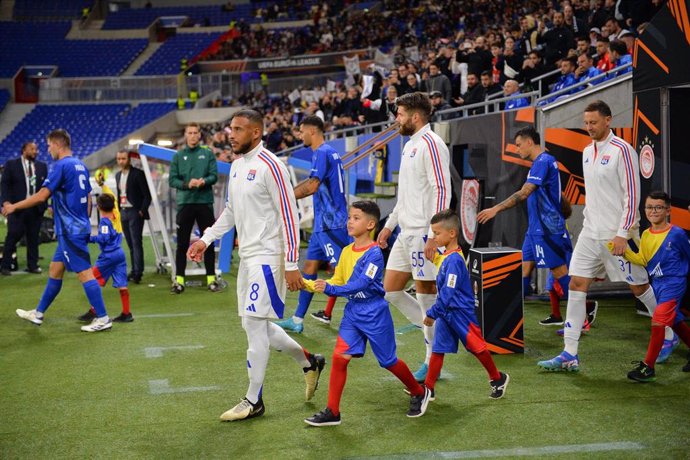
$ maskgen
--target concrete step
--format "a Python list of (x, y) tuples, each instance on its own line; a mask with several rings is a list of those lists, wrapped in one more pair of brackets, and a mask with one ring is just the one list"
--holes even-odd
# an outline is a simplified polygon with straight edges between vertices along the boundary
[(374, 184), (374, 193), (384, 195), (397, 195), (397, 183), (393, 182), (382, 182)]
[(163, 43), (153, 42), (155, 43), (149, 43), (142, 53), (137, 57), (123, 73), (122, 76), (133, 76), (140, 67), (161, 47)]

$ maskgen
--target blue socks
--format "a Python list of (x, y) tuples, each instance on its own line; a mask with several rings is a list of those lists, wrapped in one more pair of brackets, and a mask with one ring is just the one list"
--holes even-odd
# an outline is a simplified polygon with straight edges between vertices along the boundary
[(60, 291), (62, 286), (63, 280), (61, 279), (55, 279), (49, 277), (45, 288), (41, 298), (37, 307), (36, 306), (36, 311), (40, 313), (44, 313), (49, 307), (53, 301)]
[[(301, 290), (299, 296), (298, 305), (294, 316), (300, 318), (304, 318), (311, 302), (313, 297), (313, 293), (308, 292), (305, 290)], [(310, 275), (308, 274), (303, 274), (303, 278), (307, 280), (317, 280), (317, 274)]]
[(86, 294), (88, 300), (90, 304), (94, 309), (97, 317), (101, 318), (102, 317), (107, 316), (107, 314), (102, 294), (101, 287), (95, 279), (93, 279), (83, 284), (83, 288)]
[(564, 299), (568, 299), (569, 292), (569, 288), (570, 276), (567, 274), (558, 279), (558, 281), (562, 289), (563, 293), (563, 297)]

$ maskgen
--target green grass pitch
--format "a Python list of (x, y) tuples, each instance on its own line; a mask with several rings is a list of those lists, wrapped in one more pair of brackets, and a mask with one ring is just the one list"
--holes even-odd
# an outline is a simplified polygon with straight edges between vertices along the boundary
[[(145, 246), (148, 268), (143, 284), (130, 286), (135, 323), (115, 325), (110, 333), (83, 334), (75, 318), (87, 309), (86, 299), (74, 274), (67, 274), (62, 291), (39, 328), (15, 317), (15, 308), (35, 308), (47, 276), (19, 275), (0, 279), (0, 459), (121, 458), (325, 459), (363, 457), (412, 458), (451, 458), (540, 456), (566, 458), (690, 458), (690, 374), (680, 372), (686, 360), (683, 344), (666, 364), (657, 366), (657, 383), (636, 385), (625, 378), (631, 361), (643, 358), (649, 335), (649, 319), (636, 315), (631, 300), (603, 301), (595, 328), (580, 342), (581, 374), (540, 373), (535, 361), (552, 357), (562, 349), (562, 339), (537, 322), (549, 312), (546, 303), (530, 302), (525, 307), (526, 354), (495, 357), (498, 366), (512, 376), (505, 399), (490, 401), (487, 378), (480, 364), (466, 352), (445, 357), (444, 378), (437, 384), (437, 399), (419, 420), (405, 417), (409, 399), (389, 372), (379, 368), (371, 353), (351, 363), (341, 408), (343, 421), (339, 427), (312, 428), (302, 420), (325, 407), (330, 366), (326, 369), (313, 402), (305, 402), (302, 372), (288, 356), (272, 352), (264, 386), (265, 416), (244, 422), (221, 423), (218, 416), (239, 401), (246, 391), (246, 339), (237, 314), (235, 295), (236, 270), (224, 277), (230, 283), (227, 291), (213, 295), (202, 288), (189, 288), (181, 296), (170, 295), (168, 277), (149, 273), (153, 264), (151, 246)], [(330, 360), (344, 303), (339, 300), (331, 328), (306, 318), (305, 333), (295, 338), (310, 351), (322, 353)], [(415, 370), (423, 358), (423, 333), (407, 329), (405, 319), (393, 308), (396, 327), (408, 331), (398, 335), (398, 354)], [(120, 302), (117, 290), (107, 287), (103, 293), (111, 315), (119, 314)], [(41, 245), (45, 271), (55, 244)], [(293, 313), (297, 294), (288, 295), (288, 312)], [(324, 299), (316, 295), (311, 311), (324, 307)], [(25, 267), (24, 248), (20, 248), (20, 267)], [(184, 347), (164, 350), (156, 356), (155, 347)]]

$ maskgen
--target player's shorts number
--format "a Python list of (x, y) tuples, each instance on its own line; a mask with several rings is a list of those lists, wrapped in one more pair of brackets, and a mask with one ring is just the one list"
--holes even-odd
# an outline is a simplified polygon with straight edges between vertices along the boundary
[(420, 267), (424, 266), (425, 260), (424, 253), (421, 251), (418, 252), (413, 252), (411, 253), (412, 267)]
[(333, 257), (335, 252), (332, 246), (332, 243), (328, 243), (324, 245), (324, 249), (328, 257)]
[(251, 301), (255, 301), (257, 300), (259, 295), (258, 292), (259, 288), (259, 284), (257, 283), (253, 283), (250, 287), (250, 292), (249, 296)]
[(621, 258), (619, 261), (621, 271), (626, 272), (626, 270), (628, 274), (631, 274), (631, 263), (630, 261), (626, 261)]

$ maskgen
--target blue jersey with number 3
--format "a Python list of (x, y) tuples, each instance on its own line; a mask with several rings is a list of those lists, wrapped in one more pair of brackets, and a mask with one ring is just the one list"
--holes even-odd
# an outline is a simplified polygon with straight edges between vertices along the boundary
[(43, 184), (51, 193), (56, 235), (77, 235), (90, 234), (91, 228), (88, 213), (88, 197), (91, 191), (87, 167), (79, 160), (71, 156), (56, 161)]
[(328, 144), (323, 144), (314, 151), (312, 157), (312, 169), (309, 177), (319, 178), (320, 184), (313, 197), (314, 203), (314, 223), (313, 228), (314, 232), (345, 228), (347, 223), (348, 213), (344, 187), (344, 175), (342, 161), (337, 151)]

